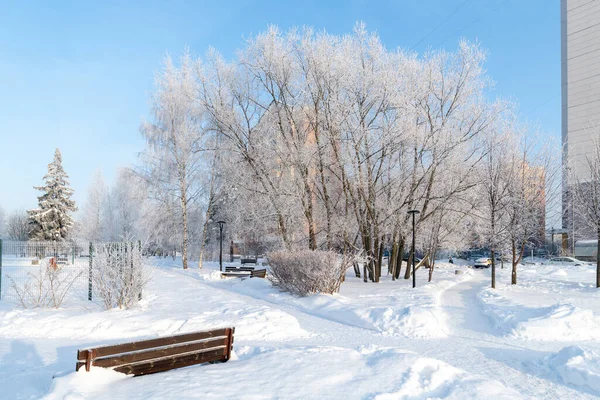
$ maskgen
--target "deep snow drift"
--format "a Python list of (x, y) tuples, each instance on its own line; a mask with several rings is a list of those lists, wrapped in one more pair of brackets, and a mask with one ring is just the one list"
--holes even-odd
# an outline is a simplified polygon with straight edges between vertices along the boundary
[[(387, 276), (378, 284), (366, 283), (349, 273), (339, 296), (318, 295), (300, 299), (280, 292), (264, 279), (221, 279), (214, 262), (202, 269), (183, 271), (172, 259), (151, 260), (153, 277), (140, 305), (132, 309), (103, 311), (98, 303), (79, 300), (67, 301), (60, 310), (21, 310), (10, 300), (0, 300), (0, 385), (6, 398), (24, 399), (35, 398), (63, 399), (96, 398), (240, 398), (259, 399), (282, 398), (375, 398), (379, 399), (470, 398), (592, 398), (600, 394), (598, 385), (600, 344), (598, 335), (599, 295), (592, 287), (591, 267), (561, 270), (548, 265), (522, 267), (519, 286), (510, 287), (508, 270), (500, 270), (498, 290), (489, 290), (489, 271), (472, 271), (464, 267), (441, 263), (431, 284), (426, 283), (427, 271), (418, 271), (418, 287), (413, 290), (405, 279), (393, 283)], [(81, 348), (226, 326), (236, 326), (234, 357), (227, 363), (190, 367), (149, 376), (132, 378), (101, 368), (73, 373), (77, 348)], [(462, 269), (465, 273), (455, 276), (454, 269)]]

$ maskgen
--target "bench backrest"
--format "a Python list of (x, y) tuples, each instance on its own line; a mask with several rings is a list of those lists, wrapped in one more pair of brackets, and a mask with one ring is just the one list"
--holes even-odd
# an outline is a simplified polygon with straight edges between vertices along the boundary
[(241, 264), (256, 264), (257, 262), (257, 260), (252, 258), (245, 258), (247, 259), (242, 259), (240, 260)]
[(259, 270), (255, 270), (251, 272), (251, 277), (256, 277), (265, 278), (266, 276), (266, 269), (263, 269)]
[(77, 358), (76, 371), (84, 365), (87, 371), (93, 366), (111, 368), (116, 371), (135, 376), (149, 374), (207, 362), (228, 361), (231, 355), (235, 328), (231, 327), (159, 338), (121, 344), (81, 350), (77, 351)]
[(226, 272), (250, 272), (254, 270), (256, 268), (254, 267), (246, 267), (242, 266), (240, 267), (230, 266), (226, 266), (225, 269)]

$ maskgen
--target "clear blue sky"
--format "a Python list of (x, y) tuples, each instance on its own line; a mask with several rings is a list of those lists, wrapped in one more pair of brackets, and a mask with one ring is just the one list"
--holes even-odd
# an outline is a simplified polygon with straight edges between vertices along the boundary
[(36, 207), (38, 194), (32, 187), (40, 184), (56, 147), (60, 148), (79, 206), (84, 203), (90, 178), (99, 167), (108, 183), (112, 182), (118, 167), (132, 164), (144, 146), (137, 127), (147, 113), (154, 77), (166, 52), (178, 56), (187, 45), (196, 54), (202, 55), (212, 45), (229, 58), (243, 44), (243, 38), (265, 30), (270, 23), (285, 28), (306, 25), (338, 34), (350, 32), (357, 21), (365, 21), (369, 29), (378, 32), (387, 48), (403, 47), (421, 52), (429, 47), (453, 49), (461, 37), (479, 41), (489, 52), (487, 70), (496, 83), (494, 94), (519, 102), (522, 116), (539, 126), (549, 136), (560, 138), (560, 0), (483, 0), (295, 1), (119, 1), (5, 1), (0, 2), (0, 205), (8, 211)]

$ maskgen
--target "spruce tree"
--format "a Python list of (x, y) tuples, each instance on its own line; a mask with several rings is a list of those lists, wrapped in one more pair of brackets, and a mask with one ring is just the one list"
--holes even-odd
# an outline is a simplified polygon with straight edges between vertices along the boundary
[(29, 238), (35, 240), (63, 240), (67, 238), (74, 224), (73, 218), (71, 217), (70, 212), (75, 212), (77, 208), (74, 201), (70, 199), (73, 193), (73, 189), (69, 186), (68, 177), (62, 166), (62, 158), (59, 149), (56, 149), (54, 159), (48, 166), (48, 173), (44, 176), (45, 186), (34, 187), (44, 193), (38, 197), (39, 209), (28, 210), (30, 227)]

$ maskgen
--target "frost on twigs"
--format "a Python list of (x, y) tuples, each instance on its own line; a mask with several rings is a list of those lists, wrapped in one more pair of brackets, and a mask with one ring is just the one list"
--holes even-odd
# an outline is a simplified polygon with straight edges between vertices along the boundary
[(15, 292), (20, 305), (25, 309), (36, 308), (60, 308), (66, 296), (75, 282), (81, 275), (84, 271), (79, 271), (67, 270), (50, 262), (47, 262), (39, 266), (36, 272), (28, 272), (26, 280), (22, 283), (18, 282), (10, 276), (8, 277)]
[(352, 263), (352, 258), (342, 257), (335, 252), (327, 251), (296, 250), (298, 251), (277, 251), (269, 254), (268, 258), (271, 270), (270, 278), (274, 285), (287, 292), (301, 296), (319, 293), (332, 294), (338, 292), (346, 271)]
[(94, 246), (92, 278), (94, 294), (99, 296), (102, 300), (106, 309), (117, 308), (128, 308), (136, 304), (141, 296), (142, 291), (149, 281), (150, 277), (149, 272), (142, 259), (140, 246), (133, 243), (108, 243)]

